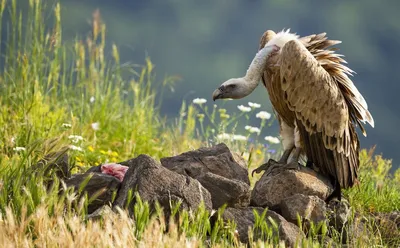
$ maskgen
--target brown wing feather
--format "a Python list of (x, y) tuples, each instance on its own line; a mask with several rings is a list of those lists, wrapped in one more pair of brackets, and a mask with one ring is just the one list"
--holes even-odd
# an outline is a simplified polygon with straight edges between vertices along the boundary
[[(330, 175), (337, 179), (342, 187), (346, 188), (352, 186), (357, 176), (358, 160), (358, 139), (350, 118), (348, 102), (337, 82), (305, 46), (303, 42), (298, 40), (290, 41), (282, 48), (279, 61), (280, 67), (281, 86), (284, 92), (284, 100), (288, 105), (289, 109), (295, 112), (298, 126), (300, 131), (307, 157), (318, 166), (322, 173)], [(319, 42), (319, 46), (325, 47), (324, 43)], [(333, 42), (325, 42), (327, 46)], [(324, 37), (324, 33), (317, 38)], [(314, 37), (310, 37), (310, 44)]]
[[(348, 141), (350, 137), (347, 131), (349, 122), (349, 113), (347, 104), (337, 84), (330, 75), (319, 63), (309, 51), (297, 39), (289, 42), (281, 49), (280, 62), (281, 86), (285, 94), (285, 99), (290, 109), (296, 113), (296, 117), (303, 122), (307, 131), (311, 133), (320, 132), (326, 137), (324, 141), (327, 148), (336, 149), (340, 152), (345, 152), (348, 156), (349, 152)], [(338, 142), (332, 142), (334, 137)]]

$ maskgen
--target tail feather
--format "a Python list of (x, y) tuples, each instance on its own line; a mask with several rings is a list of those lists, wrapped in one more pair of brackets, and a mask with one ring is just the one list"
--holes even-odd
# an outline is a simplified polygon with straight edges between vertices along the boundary
[(316, 133), (310, 134), (299, 120), (297, 123), (302, 141), (303, 148), (306, 154), (308, 160), (312, 161), (321, 174), (330, 177), (334, 182), (339, 184), (341, 188), (348, 188), (354, 185), (358, 176), (357, 172), (359, 163), (359, 145), (358, 138), (353, 125), (348, 125), (352, 143), (349, 156), (346, 156), (345, 153), (329, 149), (325, 147), (323, 133)]

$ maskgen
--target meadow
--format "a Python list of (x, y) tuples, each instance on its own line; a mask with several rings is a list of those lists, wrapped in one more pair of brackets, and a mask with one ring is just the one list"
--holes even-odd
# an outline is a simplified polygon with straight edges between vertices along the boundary
[[(17, 5), (17, 0), (1, 0), (0, 11), (1, 70), (0, 75), (0, 228), (0, 247), (159, 247), (160, 242), (165, 247), (220, 247), (245, 246), (237, 241), (234, 223), (223, 223), (219, 217), (217, 223), (211, 228), (209, 212), (202, 208), (180, 213), (178, 222), (165, 223), (161, 209), (154, 215), (149, 215), (149, 204), (138, 200), (135, 206), (135, 220), (131, 219), (125, 210), (105, 215), (100, 221), (86, 219), (87, 198), (78, 199), (77, 194), (68, 189), (59, 194), (66, 185), (54, 175), (33, 169), (39, 160), (49, 153), (69, 148), (73, 173), (81, 172), (92, 166), (107, 162), (116, 162), (147, 154), (157, 159), (205, 146), (211, 146), (223, 141), (246, 159), (250, 170), (270, 158), (277, 158), (281, 152), (277, 134), (262, 136), (274, 120), (273, 116), (262, 109), (262, 104), (251, 103), (247, 106), (238, 106), (237, 111), (231, 113), (222, 107), (226, 104), (236, 104), (228, 100), (217, 106), (209, 103), (211, 96), (206, 96), (182, 103), (174, 121), (159, 112), (163, 97), (177, 84), (175, 77), (167, 77), (161, 80), (155, 77), (155, 70), (150, 58), (144, 58), (142, 63), (136, 64), (120, 61), (118, 47), (112, 44), (106, 44), (106, 25), (101, 20), (100, 13), (95, 11), (87, 37), (78, 37), (74, 40), (64, 40), (62, 36), (62, 18), (60, 14), (60, 4), (46, 6), (46, 0), (29, 0), (29, 11), (23, 14)], [(386, 239), (386, 232), (368, 218), (375, 213), (385, 213), (400, 210), (400, 169), (390, 175), (391, 161), (375, 154), (373, 148), (361, 151), (360, 185), (344, 192), (352, 207), (352, 211), (366, 220), (365, 229), (371, 233), (368, 237), (350, 237), (349, 245), (356, 247), (400, 246), (400, 239)], [(318, 233), (321, 228), (333, 232), (333, 242), (341, 243), (343, 236), (328, 227), (316, 227), (303, 242), (303, 247), (323, 247)], [(252, 240), (252, 247), (276, 247), (280, 243), (272, 234), (271, 227), (265, 226), (260, 219), (255, 227), (265, 233), (266, 241)], [(237, 123), (246, 123), (252, 118), (259, 120), (259, 126), (246, 126), (245, 130), (238, 130)], [(51, 188), (46, 187), (48, 180), (54, 180)], [(253, 184), (258, 175), (250, 179)]]

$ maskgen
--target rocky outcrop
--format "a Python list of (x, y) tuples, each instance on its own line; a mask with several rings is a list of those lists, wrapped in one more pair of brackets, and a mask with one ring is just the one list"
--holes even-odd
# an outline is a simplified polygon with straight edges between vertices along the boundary
[[(73, 188), (81, 196), (87, 194), (89, 201), (87, 219), (95, 220), (118, 209), (126, 209), (134, 216), (134, 205), (137, 201), (136, 196), (149, 203), (153, 210), (156, 202), (163, 208), (165, 217), (169, 217), (173, 203), (179, 203), (181, 209), (194, 210), (202, 204), (212, 213), (210, 219), (215, 218), (216, 210), (223, 206), (227, 207), (219, 218), (227, 225), (231, 220), (236, 223), (238, 239), (243, 243), (268, 238), (261, 230), (267, 230), (289, 247), (301, 246), (301, 239), (309, 235), (311, 223), (317, 224), (323, 222), (335, 229), (342, 237), (343, 242), (348, 242), (347, 237), (364, 239), (368, 238), (368, 228), (365, 220), (352, 216), (350, 206), (345, 200), (339, 201), (333, 200), (326, 204), (326, 200), (333, 191), (332, 183), (309, 168), (302, 167), (298, 170), (286, 170), (279, 167), (269, 168), (256, 183), (251, 192), (246, 162), (236, 154), (231, 152), (224, 143), (213, 147), (202, 148), (172, 157), (162, 158), (160, 163), (146, 154), (118, 163), (116, 169), (122, 165), (130, 167), (123, 176), (122, 182), (115, 177), (111, 167), (108, 175), (102, 173), (101, 165), (92, 167), (86, 172), (82, 174), (69, 175), (68, 155), (58, 156), (60, 160), (51, 160), (55, 163), (43, 162), (40, 166), (49, 166), (65, 181), (66, 185)], [(398, 212), (374, 215), (372, 221), (378, 225), (384, 239), (392, 240), (399, 236), (400, 216)], [(321, 238), (321, 242), (333, 247), (337, 245), (326, 235)], [(302, 227), (298, 227), (298, 215), (302, 221)], [(247, 235), (250, 228), (252, 236)], [(212, 220), (210, 225), (216, 225)]]
[(287, 198), (296, 194), (301, 194), (309, 196), (315, 196), (321, 199), (326, 200), (329, 195), (333, 192), (333, 187), (329, 181), (329, 180), (319, 175), (314, 171), (306, 167), (302, 167), (301, 170), (285, 170), (278, 173), (265, 173), (256, 183), (252, 192), (251, 201), (251, 205), (261, 207), (268, 207), (274, 209), (278, 208), (282, 201)]
[(196, 179), (210, 192), (212, 199), (213, 207), (217, 209), (225, 204), (230, 207), (244, 207), (249, 205), (250, 201), (250, 182), (248, 177), (248, 173), (246, 165), (243, 159), (230, 151), (225, 144), (220, 144), (216, 146), (208, 148), (201, 148), (197, 150), (188, 152), (173, 157), (161, 158), (161, 164), (170, 170), (186, 176)]
[(143, 201), (148, 201), (152, 207), (157, 202), (161, 205), (168, 215), (171, 211), (170, 207), (172, 203), (181, 202), (180, 209), (193, 209), (198, 207), (203, 202), (208, 210), (212, 210), (211, 196), (209, 192), (197, 181), (188, 176), (180, 175), (161, 166), (159, 162), (146, 155), (140, 155), (136, 158), (124, 164), (129, 166), (114, 204), (114, 208), (117, 207), (123, 208), (127, 206), (129, 211), (133, 211), (133, 205), (135, 201), (128, 202), (130, 192), (137, 192)]

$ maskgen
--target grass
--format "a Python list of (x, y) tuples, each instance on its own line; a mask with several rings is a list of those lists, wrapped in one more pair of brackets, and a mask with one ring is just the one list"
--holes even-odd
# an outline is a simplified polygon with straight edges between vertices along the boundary
[[(223, 209), (217, 210), (215, 225), (211, 225), (211, 214), (202, 207), (196, 210), (180, 212), (177, 221), (166, 224), (159, 208), (154, 215), (150, 215), (149, 205), (136, 196), (135, 221), (129, 218), (125, 210), (115, 213), (109, 212), (98, 221), (86, 220), (87, 198), (78, 199), (77, 194), (69, 190), (59, 193), (65, 186), (53, 175), (45, 175), (43, 171), (33, 170), (33, 166), (47, 154), (69, 147), (74, 172), (85, 171), (87, 167), (106, 162), (122, 161), (144, 153), (159, 158), (224, 141), (233, 150), (239, 153), (248, 161), (249, 167), (253, 167), (280, 153), (280, 145), (275, 143), (274, 136), (265, 140), (260, 135), (261, 131), (271, 125), (273, 120), (265, 117), (253, 103), (251, 107), (241, 106), (237, 113), (228, 113), (224, 108), (208, 104), (201, 99), (183, 103), (175, 122), (169, 124), (159, 111), (160, 99), (166, 90), (174, 86), (176, 78), (170, 77), (159, 81), (154, 75), (154, 66), (149, 58), (145, 59), (142, 65), (124, 63), (119, 60), (118, 48), (114, 45), (108, 45), (105, 38), (106, 26), (101, 21), (99, 13), (95, 11), (90, 33), (87, 37), (70, 42), (62, 40), (62, 23), (60, 13), (60, 4), (46, 5), (46, 1), (29, 0), (28, 13), (22, 13), (17, 4), (17, 0), (1, 0), (0, 5), (0, 38), (2, 42), (0, 84), (0, 188), (0, 246), (5, 247), (76, 247), (134, 247), (139, 246), (158, 247), (160, 242), (166, 247), (201, 247), (209, 245), (216, 247), (245, 246), (238, 241), (234, 223), (222, 223), (221, 215)], [(352, 206), (363, 218), (354, 215), (350, 223), (366, 219), (373, 213), (400, 210), (400, 169), (393, 176), (388, 173), (392, 162), (363, 149), (361, 156), (361, 184), (345, 192)], [(372, 221), (364, 221), (365, 230), (370, 234), (367, 238), (350, 234), (349, 244), (356, 246), (376, 246), (399, 245), (400, 241), (386, 238), (383, 230)], [(257, 223), (250, 236), (258, 231), (267, 241), (251, 240), (252, 247), (275, 247), (280, 244), (273, 232), (274, 225), (267, 225), (262, 216), (257, 216)], [(315, 225), (303, 243), (304, 247), (321, 247), (321, 233), (332, 232), (333, 242), (341, 242), (344, 236), (324, 225)], [(260, 125), (256, 127), (238, 128), (237, 123), (247, 123), (258, 116)], [(50, 8), (52, 12), (52, 25), (44, 22)], [(51, 189), (46, 187), (46, 181), (54, 179)]]

